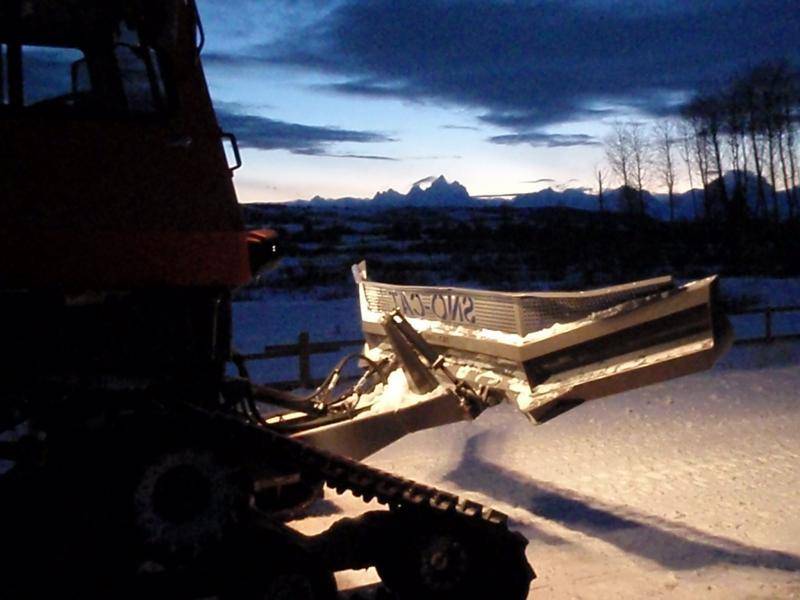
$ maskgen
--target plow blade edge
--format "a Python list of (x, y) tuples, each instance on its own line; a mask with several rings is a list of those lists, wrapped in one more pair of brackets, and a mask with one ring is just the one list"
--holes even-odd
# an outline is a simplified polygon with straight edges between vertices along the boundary
[(595, 290), (574, 292), (496, 292), (452, 287), (400, 286), (368, 281), (365, 263), (354, 266), (354, 275), (358, 284), (363, 330), (372, 355), (392, 352), (383, 323), (384, 315), (398, 309), (425, 340), (444, 355), (456, 376), (473, 384), (502, 389), (508, 398), (536, 422), (543, 422), (583, 402), (710, 368), (732, 342), (732, 329), (717, 305), (717, 277), (710, 277), (678, 286), (668, 276)]

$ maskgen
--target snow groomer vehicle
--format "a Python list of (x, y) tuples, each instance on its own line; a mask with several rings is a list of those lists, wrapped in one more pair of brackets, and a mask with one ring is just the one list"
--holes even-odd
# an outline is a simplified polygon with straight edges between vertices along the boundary
[[(302, 396), (251, 381), (246, 362), (232, 350), (231, 293), (276, 257), (275, 232), (245, 232), (231, 177), (240, 162), (234, 136), (219, 130), (201, 64), (202, 28), (194, 0), (0, 0), (0, 325), (6, 347), (0, 396), (0, 456), (6, 461), (0, 481), (0, 529), (7, 552), (0, 566), (2, 598), (42, 598), (56, 590), (64, 598), (126, 598), (329, 599), (338, 596), (333, 572), (375, 566), (386, 596), (401, 599), (526, 598), (534, 575), (525, 554), (526, 539), (510, 529), (503, 513), (451, 494), (368, 466), (358, 461), (409, 432), (475, 417), (500, 402), (513, 402), (531, 419), (542, 422), (581, 402), (705, 368), (726, 348), (730, 329), (716, 307), (714, 278), (678, 286), (666, 278), (578, 294), (507, 294), (445, 288), (402, 287), (370, 282), (364, 264), (354, 267), (367, 346), (357, 357), (364, 369), (354, 385), (342, 385), (339, 365), (319, 388)], [(287, 526), (325, 487), (379, 502), (384, 508), (341, 520), (320, 535), (304, 536)], [(224, 139), (231, 144), (234, 165), (225, 158)]]

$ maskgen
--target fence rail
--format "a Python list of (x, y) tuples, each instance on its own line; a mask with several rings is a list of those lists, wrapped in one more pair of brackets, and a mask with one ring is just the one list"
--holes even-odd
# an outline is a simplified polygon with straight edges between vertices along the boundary
[(784, 305), (782, 306), (771, 306), (740, 310), (729, 313), (732, 316), (741, 316), (757, 314), (763, 314), (764, 320), (764, 335), (760, 337), (740, 338), (735, 340), (734, 344), (744, 345), (762, 343), (769, 343), (778, 340), (800, 339), (800, 330), (776, 334), (774, 331), (774, 315), (778, 314), (795, 312), (800, 313), (800, 305)]
[[(317, 342), (311, 342), (309, 333), (304, 331), (299, 333), (297, 344), (266, 345), (262, 352), (241, 355), (243, 359), (247, 361), (271, 359), (298, 356), (298, 379), (285, 381), (272, 382), (271, 385), (278, 387), (297, 387), (312, 388), (320, 383), (321, 379), (312, 377), (311, 364), (311, 356), (315, 354), (323, 354), (337, 352), (343, 349), (358, 346), (364, 343), (363, 339), (336, 340)], [(740, 338), (735, 340), (735, 345), (746, 345), (762, 343), (769, 343), (780, 340), (800, 339), (800, 326), (795, 331), (775, 334), (773, 315), (778, 314), (795, 312), (800, 313), (800, 305), (784, 305), (753, 308), (730, 312), (728, 316), (739, 316), (764, 314), (764, 335), (759, 337)]]
[(311, 342), (309, 333), (305, 331), (299, 333), (297, 344), (270, 345), (265, 346), (262, 352), (240, 355), (245, 361), (260, 360), (298, 356), (298, 379), (294, 380), (273, 382), (271, 385), (278, 387), (290, 387), (299, 385), (304, 388), (311, 388), (322, 383), (320, 379), (312, 377), (311, 366), (311, 356), (315, 354), (322, 354), (336, 352), (346, 348), (363, 345), (364, 339), (337, 340), (318, 342)]

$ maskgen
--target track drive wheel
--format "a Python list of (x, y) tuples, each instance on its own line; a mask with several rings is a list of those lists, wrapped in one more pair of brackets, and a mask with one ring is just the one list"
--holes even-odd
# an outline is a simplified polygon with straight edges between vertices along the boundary
[(398, 511), (395, 534), (386, 551), (379, 554), (376, 567), (383, 582), (394, 594), (398, 600), (460, 600), (464, 598), (501, 598), (505, 600), (524, 600), (528, 597), (530, 582), (535, 576), (525, 556), (527, 541), (522, 535), (475, 518), (467, 518), (460, 514), (424, 515), (409, 511)]
[(236, 472), (211, 451), (187, 447), (164, 453), (145, 468), (133, 494), (136, 526), (148, 552), (160, 559), (172, 563), (180, 563), (196, 558), (208, 546), (218, 543), (235, 524), (247, 504), (247, 490), (237, 479)]

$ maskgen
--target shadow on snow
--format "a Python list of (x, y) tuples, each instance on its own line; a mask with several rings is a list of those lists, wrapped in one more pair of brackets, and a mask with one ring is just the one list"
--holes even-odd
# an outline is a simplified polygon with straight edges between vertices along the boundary
[[(468, 439), (461, 463), (444, 477), (465, 489), (478, 491), (511, 505), (523, 508), (533, 515), (552, 521), (566, 528), (607, 542), (628, 553), (654, 561), (671, 570), (688, 570), (716, 564), (724, 564), (766, 568), (800, 573), (800, 556), (778, 551), (760, 548), (706, 533), (694, 528), (622, 507), (611, 505), (549, 483), (539, 481), (481, 459), (479, 447), (482, 437), (487, 434), (483, 433)], [(548, 536), (543, 539), (534, 533), (533, 538), (547, 544), (565, 542), (558, 537)]]

